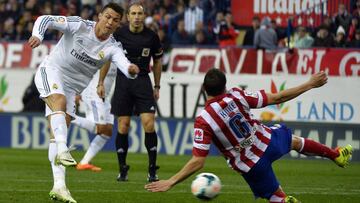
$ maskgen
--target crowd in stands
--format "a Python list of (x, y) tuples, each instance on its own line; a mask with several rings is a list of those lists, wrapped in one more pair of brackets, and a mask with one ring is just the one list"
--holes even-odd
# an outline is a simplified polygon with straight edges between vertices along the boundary
[[(339, 4), (338, 13), (332, 16), (324, 16), (321, 25), (317, 27), (305, 27), (300, 25), (291, 30), (292, 35), (291, 42), (287, 41), (289, 32), (286, 28), (278, 27), (276, 21), (267, 17), (261, 19), (257, 16), (253, 16), (252, 27), (245, 29), (234, 24), (230, 8), (231, 0), (139, 0), (145, 5), (147, 16), (145, 20), (145, 25), (157, 32), (166, 52), (176, 45), (194, 45), (198, 46), (207, 45), (231, 46), (238, 45), (248, 46), (266, 49), (274, 49), (290, 45), (297, 48), (322, 47), (360, 47), (360, 0), (354, 0), (354, 6), (351, 11), (347, 10), (344, 4)], [(31, 35), (33, 24), (36, 19), (39, 15), (58, 15), (71, 16), (76, 15), (80, 16), (84, 19), (97, 20), (97, 15), (104, 4), (105, 5), (111, 0), (0, 0), (0, 39), (5, 41), (18, 40), (27, 40)], [(57, 40), (61, 35), (59, 32), (48, 30), (45, 36), (44, 40)], [(131, 1), (129, 0), (116, 0), (112, 1), (121, 4), (125, 9)], [(243, 40), (238, 40), (239, 30), (246, 30)], [(124, 16), (124, 24), (126, 21), (126, 16)]]

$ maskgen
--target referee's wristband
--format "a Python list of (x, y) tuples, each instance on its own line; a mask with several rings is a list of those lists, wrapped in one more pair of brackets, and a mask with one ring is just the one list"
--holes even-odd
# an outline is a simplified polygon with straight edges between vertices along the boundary
[(160, 85), (154, 85), (154, 88), (160, 89)]

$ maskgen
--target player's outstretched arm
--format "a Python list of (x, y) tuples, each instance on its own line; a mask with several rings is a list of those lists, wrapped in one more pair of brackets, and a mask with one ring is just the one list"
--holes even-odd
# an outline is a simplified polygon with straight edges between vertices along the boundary
[(170, 178), (166, 180), (162, 180), (145, 185), (145, 189), (152, 192), (164, 192), (170, 189), (178, 183), (182, 182), (184, 180), (197, 171), (201, 169), (204, 165), (206, 157), (203, 157), (193, 156), (181, 170), (176, 174)]
[(32, 36), (30, 37), (28, 42), (31, 47), (35, 48), (40, 45), (41, 41), (43, 40), (44, 36), (45, 33), (48, 28), (58, 30), (64, 33), (64, 32), (74, 30), (76, 30), (81, 22), (80, 17), (77, 18), (71, 17), (75, 19), (73, 19), (73, 25), (69, 26), (68, 24), (67, 17), (63, 16), (42, 15), (37, 18), (34, 24), (32, 32)]
[(312, 75), (310, 79), (306, 82), (298, 86), (288, 89), (287, 89), (275, 94), (270, 93), (266, 93), (268, 101), (268, 105), (283, 103), (292, 99), (313, 88), (317, 88), (322, 86), (327, 83), (327, 78), (328, 80), (326, 73), (322, 71)]

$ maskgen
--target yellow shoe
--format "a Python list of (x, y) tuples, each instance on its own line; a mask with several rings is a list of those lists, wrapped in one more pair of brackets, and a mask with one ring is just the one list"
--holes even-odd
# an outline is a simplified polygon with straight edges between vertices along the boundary
[(292, 196), (286, 196), (285, 201), (285, 203), (302, 203), (294, 197)]
[(348, 144), (344, 147), (339, 147), (335, 149), (339, 152), (339, 156), (333, 160), (339, 166), (345, 168), (349, 163), (349, 159), (351, 158), (353, 150), (352, 146)]
[(90, 170), (96, 172), (100, 172), (102, 169), (101, 168), (91, 164), (77, 164), (76, 169), (79, 170)]

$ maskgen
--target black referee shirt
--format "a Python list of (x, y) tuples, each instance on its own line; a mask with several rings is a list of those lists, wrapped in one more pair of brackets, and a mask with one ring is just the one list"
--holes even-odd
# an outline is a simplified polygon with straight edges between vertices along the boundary
[(163, 54), (163, 51), (158, 35), (154, 32), (148, 28), (144, 27), (142, 31), (138, 33), (134, 33), (129, 30), (129, 24), (118, 29), (113, 35), (116, 40), (121, 42), (124, 50), (125, 55), (131, 63), (136, 64), (140, 69), (140, 74), (149, 74), (150, 70), (149, 66), (151, 58), (156, 59), (161, 58)]

